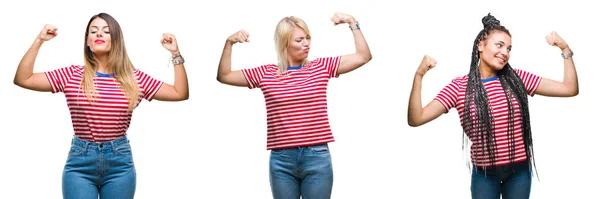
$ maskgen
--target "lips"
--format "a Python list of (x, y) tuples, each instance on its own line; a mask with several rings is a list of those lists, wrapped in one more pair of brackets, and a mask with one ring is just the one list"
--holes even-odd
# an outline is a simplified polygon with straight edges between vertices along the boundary
[(310, 48), (306, 48), (302, 50), (304, 51), (302, 52), (309, 52)]
[(98, 39), (93, 42), (97, 44), (102, 44), (106, 42), (103, 40)]
[(499, 64), (504, 64), (505, 63), (505, 59), (497, 57), (495, 58), (501, 63)]

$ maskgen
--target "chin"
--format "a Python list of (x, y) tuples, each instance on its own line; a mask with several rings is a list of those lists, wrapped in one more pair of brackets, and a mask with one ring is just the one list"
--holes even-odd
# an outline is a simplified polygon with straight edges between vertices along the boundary
[(89, 49), (95, 54), (106, 54), (110, 51), (109, 50), (103, 49)]

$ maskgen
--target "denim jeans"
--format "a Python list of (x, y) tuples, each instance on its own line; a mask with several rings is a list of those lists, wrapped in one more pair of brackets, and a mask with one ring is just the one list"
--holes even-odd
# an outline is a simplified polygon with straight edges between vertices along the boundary
[(70, 151), (64, 169), (62, 182), (63, 198), (68, 199), (98, 199), (98, 195), (102, 199), (133, 199), (136, 185), (136, 173), (133, 161), (132, 154), (128, 139), (125, 136), (112, 141), (97, 143), (86, 141), (76, 137), (73, 138)]
[(270, 171), (270, 183), (272, 194), (274, 199), (299, 199), (301, 195), (303, 199), (329, 199), (331, 195), (333, 182), (333, 172), (330, 153), (327, 144), (311, 146), (291, 148), (287, 149), (279, 149), (271, 151), (269, 167)]
[(485, 170), (481, 168), (473, 167), (471, 186), (472, 199), (500, 199), (501, 194), (503, 199), (529, 199), (532, 180), (532, 171), (528, 164), (528, 160), (522, 162), (514, 163), (507, 165), (490, 167)]

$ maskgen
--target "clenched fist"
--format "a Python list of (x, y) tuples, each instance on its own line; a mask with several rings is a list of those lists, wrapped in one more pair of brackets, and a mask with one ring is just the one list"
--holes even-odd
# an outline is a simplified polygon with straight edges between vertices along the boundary
[(555, 32), (553, 31), (548, 35), (546, 36), (546, 40), (551, 46), (555, 46), (559, 47), (561, 51), (567, 48), (568, 48), (568, 46), (566, 42)]
[(422, 76), (426, 74), (425, 73), (436, 66), (437, 62), (436, 60), (435, 60), (431, 57), (427, 55), (425, 55), (421, 63), (418, 68), (416, 73)]
[(47, 24), (47, 26), (46, 24), (40, 33), (39, 32), (38, 39), (39, 39), (43, 41), (47, 41), (57, 36), (57, 28), (51, 25)]
[(249, 34), (245, 30), (241, 30), (233, 34), (227, 38), (227, 42), (230, 42), (231, 44), (240, 43), (249, 42), (249, 38), (248, 40)]

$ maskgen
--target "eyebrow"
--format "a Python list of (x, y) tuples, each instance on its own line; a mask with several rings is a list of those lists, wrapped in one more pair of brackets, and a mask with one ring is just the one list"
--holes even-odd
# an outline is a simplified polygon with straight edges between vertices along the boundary
[[(93, 28), (100, 28), (97, 26), (90, 26)], [(105, 28), (109, 26), (104, 26), (101, 28)]]

